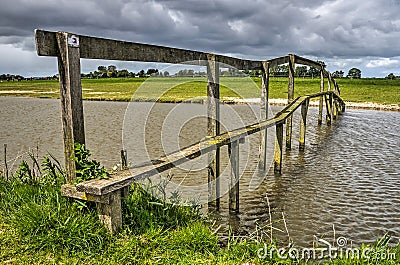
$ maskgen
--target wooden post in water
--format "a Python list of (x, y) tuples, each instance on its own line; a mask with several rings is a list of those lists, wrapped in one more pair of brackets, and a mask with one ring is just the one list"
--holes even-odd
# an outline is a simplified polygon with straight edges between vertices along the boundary
[[(337, 99), (335, 98), (333, 98), (332, 111), (332, 116), (335, 121), (337, 117)], [(329, 89), (330, 89), (332, 82), (333, 84), (333, 90), (335, 94), (336, 92), (336, 87), (335, 82), (332, 77), (331, 73), (329, 71), (328, 76), (328, 81)]]
[(85, 145), (84, 120), (82, 98), (81, 75), (80, 58), (79, 37), (65, 32), (57, 32), (56, 37), (59, 52), (58, 61), (60, 88), (63, 133), (66, 175), (66, 179), (67, 183), (73, 183), (76, 178), (76, 169), (75, 162), (73, 159), (75, 155), (74, 150), (74, 143), (77, 142)]
[(305, 147), (306, 126), (307, 115), (309, 103), (309, 100), (307, 100), (303, 102), (301, 108), (300, 129), (299, 138), (299, 149), (300, 151), (304, 151)]
[(229, 208), (231, 211), (235, 211), (237, 214), (239, 211), (239, 141), (237, 140), (232, 142), (228, 145), (228, 152), (229, 154), (231, 171), (230, 172), (229, 193)]
[(331, 125), (331, 95), (324, 95), (324, 97), (326, 105), (326, 119), (327, 125)]
[[(320, 125), (322, 124), (323, 108), (323, 96), (320, 96), (319, 103), (319, 107), (318, 124)], [(324, 92), (324, 79), (323, 68), (321, 68), (320, 75), (320, 92)]]
[[(208, 78), (207, 93), (207, 115), (208, 119), (207, 128), (207, 132), (208, 136), (213, 137), (220, 133), (220, 125), (219, 121), (220, 117), (219, 94), (219, 65), (215, 54), (207, 54), (207, 74)], [(208, 160), (209, 164), (208, 169), (208, 203), (209, 207), (215, 207), (218, 212), (220, 205), (220, 187), (219, 183), (220, 165), (220, 150), (219, 148), (214, 152), (208, 152)]]
[(128, 167), (127, 156), (127, 151), (125, 150), (121, 150), (121, 169), (126, 169)]
[[(261, 98), (261, 121), (267, 120), (268, 118), (268, 111), (269, 83), (269, 62), (265, 61), (261, 64), (263, 65), (262, 71), (262, 75)], [(259, 170), (263, 172), (267, 171), (267, 167), (266, 163), (267, 159), (267, 129), (260, 131), (261, 142), (260, 143), (260, 153), (259, 166)]]
[[(295, 61), (295, 57), (293, 54), (289, 54), (289, 72), (288, 93), (288, 104), (289, 104), (293, 101), (294, 97), (294, 77)], [(286, 123), (286, 149), (289, 150), (291, 149), (292, 127), (292, 115), (291, 115), (287, 118)]]
[(276, 134), (274, 154), (274, 173), (277, 174), (281, 174), (282, 163), (282, 159), (283, 149), (282, 151), (283, 145), (283, 123), (279, 123), (277, 124), (276, 125)]

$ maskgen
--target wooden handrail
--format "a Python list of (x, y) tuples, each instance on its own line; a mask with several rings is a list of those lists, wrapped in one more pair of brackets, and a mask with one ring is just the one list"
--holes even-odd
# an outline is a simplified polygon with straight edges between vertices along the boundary
[(185, 162), (189, 159), (193, 159), (201, 155), (217, 149), (222, 146), (227, 145), (240, 139), (266, 129), (275, 125), (285, 123), (286, 119), (292, 115), (304, 102), (312, 98), (323, 96), (331, 95), (341, 103), (343, 102), (339, 95), (333, 91), (324, 92), (298, 97), (290, 104), (276, 114), (273, 118), (220, 134), (214, 137), (208, 138), (193, 144), (187, 147), (157, 159), (153, 164), (122, 171), (112, 175), (110, 179), (97, 179), (84, 182), (77, 185), (75, 190), (92, 195), (102, 196), (138, 181), (149, 177), (161, 172), (165, 171)]

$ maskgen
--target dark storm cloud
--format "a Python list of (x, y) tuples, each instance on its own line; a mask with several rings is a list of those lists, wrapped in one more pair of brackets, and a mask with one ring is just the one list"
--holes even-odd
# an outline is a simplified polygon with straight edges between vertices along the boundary
[(105, 1), (83, 0), (55, 1), (2, 0), (0, 12), (0, 44), (7, 44), (22, 49), (34, 51), (33, 30), (37, 28), (68, 31), (81, 34), (134, 41), (229, 54), (249, 58), (268, 58), (293, 52), (299, 54), (327, 58), (352, 58), (368, 56), (387, 58), (398, 56), (398, 41), (400, 37), (399, 1), (389, 0), (384, 1), (360, 0), (346, 1), (342, 0), (320, 1), (308, 0), (290, 1), (286, 0), (276, 1), (247, 0), (183, 1), (168, 0), (160, 1), (127, 0)]

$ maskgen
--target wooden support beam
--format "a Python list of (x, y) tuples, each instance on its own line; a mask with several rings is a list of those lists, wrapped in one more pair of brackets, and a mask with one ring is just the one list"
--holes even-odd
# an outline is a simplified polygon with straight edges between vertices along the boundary
[[(261, 120), (264, 121), (268, 119), (268, 108), (269, 102), (268, 104), (269, 90), (269, 62), (267, 61), (263, 63), (262, 75), (261, 98)], [(266, 163), (267, 159), (267, 129), (260, 131), (260, 135), (261, 139), (260, 144), (260, 153), (259, 166), (259, 170), (263, 172), (267, 171), (267, 167)]]
[[(80, 52), (80, 57), (88, 59), (120, 60), (125, 61), (132, 61), (155, 62), (178, 64), (183, 63), (193, 65), (206, 65), (206, 62), (208, 53), (204, 52), (161, 46), (108, 39), (74, 34), (81, 39)], [(57, 48), (56, 33), (42, 30), (35, 30), (35, 37), (37, 45), (37, 52), (39, 56), (58, 56)], [(257, 70), (261, 69), (261, 61), (249, 60), (241, 59), (222, 55), (218, 55), (219, 62), (241, 70)]]
[(333, 99), (332, 110), (332, 116), (333, 120), (336, 120), (337, 118), (338, 113), (337, 108), (338, 108), (338, 104), (336, 99)]
[(327, 95), (324, 95), (326, 106), (326, 119), (327, 125), (331, 125), (331, 121), (332, 119), (331, 114), (332, 102), (332, 98), (331, 94)]
[(282, 56), (284, 57), (280, 57), (268, 60), (269, 66), (271, 67), (275, 67), (280, 65), (285, 64), (289, 62), (289, 56)]
[(307, 115), (309, 103), (309, 100), (305, 100), (302, 104), (301, 109), (300, 127), (299, 140), (299, 149), (300, 151), (304, 151), (305, 147), (306, 126)]
[[(209, 137), (213, 137), (220, 134), (220, 127), (219, 84), (219, 64), (217, 58), (217, 56), (213, 54), (209, 54), (207, 58), (207, 74), (208, 78), (207, 93), (207, 115), (208, 119), (207, 128), (207, 133)], [(220, 187), (219, 183), (220, 167), (220, 150), (218, 147), (214, 152), (210, 152), (208, 155), (209, 162), (208, 179), (208, 199), (209, 207), (214, 207), (219, 211), (220, 201)]]
[(298, 64), (307, 65), (316, 68), (320, 70), (323, 69), (323, 66), (318, 62), (302, 57), (295, 55), (295, 63)]
[(73, 183), (76, 178), (74, 156), (74, 143), (77, 142), (83, 144), (85, 143), (84, 120), (83, 111), (81, 78), (80, 55), (80, 41), (78, 37), (64, 32), (57, 32), (56, 37), (58, 52), (58, 62), (60, 85), (62, 120), (64, 147), (65, 161), (66, 177), (67, 183)]
[(328, 87), (327, 91), (331, 91), (331, 89), (332, 77), (330, 72), (327, 72), (328, 76)]
[(107, 227), (111, 234), (115, 234), (122, 226), (122, 201), (121, 192), (122, 191), (118, 190), (113, 192), (109, 195), (109, 203), (99, 203), (101, 202), (96, 203), (97, 208), (100, 221)]
[(345, 112), (345, 103), (343, 101), (340, 103), (341, 109), (341, 114)]
[(276, 124), (276, 134), (274, 154), (274, 173), (277, 174), (281, 174), (282, 165), (283, 145), (283, 123), (280, 123)]
[(232, 141), (228, 146), (228, 150), (230, 162), (231, 171), (230, 172), (229, 193), (229, 208), (231, 211), (235, 211), (237, 214), (239, 211), (239, 145), (238, 141)]
[[(319, 108), (318, 121), (318, 125), (320, 125), (322, 124), (323, 112), (323, 95), (321, 95), (319, 101)], [(321, 70), (320, 73), (320, 92), (324, 92), (324, 77), (323, 70)]]
[[(289, 71), (288, 92), (288, 104), (289, 104), (293, 101), (294, 97), (294, 81), (295, 61), (295, 55), (291, 54), (289, 54)], [(292, 115), (291, 115), (287, 118), (286, 125), (286, 149), (289, 150), (291, 149), (292, 127)]]

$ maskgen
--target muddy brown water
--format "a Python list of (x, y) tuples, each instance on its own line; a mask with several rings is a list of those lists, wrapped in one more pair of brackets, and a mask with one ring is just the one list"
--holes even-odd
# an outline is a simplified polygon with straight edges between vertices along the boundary
[[(307, 123), (306, 149), (304, 153), (299, 152), (297, 142), (299, 113), (294, 116), (292, 151), (284, 151), (282, 175), (276, 176), (272, 173), (261, 175), (257, 174), (259, 134), (250, 135), (244, 144), (240, 145), (240, 211), (238, 215), (228, 213), (227, 206), (228, 198), (226, 194), (221, 199), (221, 212), (213, 216), (222, 227), (221, 231), (226, 232), (229, 228), (241, 235), (258, 234), (269, 235), (270, 214), (273, 222), (273, 236), (286, 243), (289, 235), (295, 244), (310, 246), (316, 237), (332, 241), (333, 237), (342, 236), (356, 245), (373, 242), (388, 231), (396, 242), (400, 234), (400, 113), (359, 110), (349, 110), (330, 126), (317, 126), (317, 108), (310, 108)], [(128, 149), (128, 160), (135, 164), (139, 164), (199, 140), (206, 136), (206, 106), (195, 104), (163, 104), (112, 102), (89, 102), (84, 102), (86, 142), (94, 157), (109, 169), (118, 163), (121, 149)], [(27, 151), (38, 149), (39, 157), (51, 153), (63, 162), (62, 132), (60, 114), (60, 104), (58, 100), (9, 97), (0, 97), (0, 111), (1, 115), (0, 130), (1, 157), (0, 168), (4, 168), (4, 155), (3, 144), (7, 144), (8, 165), (15, 170), (19, 159), (27, 159)], [(167, 187), (168, 192), (178, 191), (182, 200), (196, 201), (206, 205), (207, 187), (206, 155), (189, 162), (170, 172), (173, 176)], [(259, 107), (255, 106), (221, 106), (222, 131), (234, 128), (257, 121)], [(221, 151), (221, 191), (226, 193), (229, 174), (227, 148), (223, 147)], [(269, 162), (271, 162), (273, 143), (273, 128), (269, 133)], [(272, 108), (273, 113), (280, 108)]]

